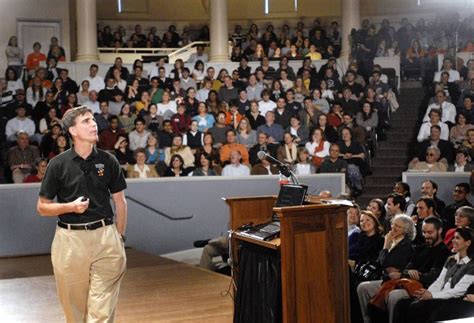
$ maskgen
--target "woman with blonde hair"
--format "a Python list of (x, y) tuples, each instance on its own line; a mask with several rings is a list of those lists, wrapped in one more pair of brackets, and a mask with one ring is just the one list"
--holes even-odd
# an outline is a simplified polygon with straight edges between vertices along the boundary
[(127, 171), (127, 178), (148, 178), (159, 177), (154, 165), (146, 165), (147, 154), (145, 148), (137, 148), (134, 153), (135, 161), (136, 159), (136, 164), (128, 166)]

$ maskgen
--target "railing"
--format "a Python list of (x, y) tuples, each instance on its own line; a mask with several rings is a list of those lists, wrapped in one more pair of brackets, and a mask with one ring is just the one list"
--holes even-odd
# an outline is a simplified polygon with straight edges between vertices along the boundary
[[(102, 47), (98, 48), (100, 61), (104, 63), (109, 63), (113, 64), (117, 56), (121, 57), (124, 64), (132, 64), (137, 59), (142, 59), (146, 61), (153, 61), (162, 56), (167, 57), (170, 64), (173, 64), (178, 59), (182, 59), (185, 63), (192, 54), (196, 52), (196, 47), (203, 44), (207, 49), (210, 45), (210, 42), (206, 41), (196, 41), (179, 48), (114, 48)], [(232, 42), (229, 42), (229, 57), (232, 50)]]

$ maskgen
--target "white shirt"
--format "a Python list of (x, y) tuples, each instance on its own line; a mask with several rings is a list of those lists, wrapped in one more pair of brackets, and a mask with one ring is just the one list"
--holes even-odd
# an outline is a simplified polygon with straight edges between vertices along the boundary
[(33, 136), (35, 133), (35, 124), (32, 120), (28, 118), (20, 119), (17, 117), (14, 118), (9, 120), (6, 125), (5, 133), (7, 137), (14, 135), (19, 131), (23, 131), (27, 132), (29, 136)]
[(150, 133), (146, 130), (141, 134), (140, 134), (135, 130), (134, 130), (129, 133), (129, 146), (130, 150), (134, 151), (138, 148), (145, 148), (146, 146), (148, 137)]
[(313, 142), (307, 142), (305, 145), (305, 147), (308, 151), (310, 156), (323, 157), (325, 157), (329, 155), (329, 151), (330, 143), (326, 141), (324, 141), (323, 148), (323, 150), (319, 152), (315, 153), (316, 146), (320, 145)]
[(205, 88), (201, 88), (201, 89), (197, 91), (196, 98), (199, 102), (205, 102), (208, 98), (208, 94), (209, 96), (210, 89)]
[[(33, 108), (34, 107), (35, 107), (38, 102), (43, 101), (44, 101), (44, 94), (42, 99), (41, 97), (40, 99), (40, 95), (39, 91), (37, 91), (35, 97), (33, 97), (33, 91), (32, 87), (28, 87), (26, 93), (26, 99), (27, 103), (31, 104)], [(46, 93), (46, 89), (45, 90), (44, 88), (43, 93)]]
[(442, 113), (442, 119), (440, 119), (444, 122), (450, 122), (454, 124), (457, 122), (455, 122), (456, 112), (456, 108), (452, 103), (445, 101), (441, 104), (441, 106), (437, 103), (433, 103), (428, 106), (427, 110), (423, 119), (423, 123), (429, 121), (429, 112), (433, 109), (440, 109), (441, 107)]
[(116, 86), (124, 93), (125, 93), (125, 90), (127, 86), (127, 82), (125, 80), (121, 79), (118, 83), (117, 81), (115, 85)]
[[(469, 287), (470, 285), (474, 283), (474, 276), (466, 274), (461, 279), (452, 289), (451, 286), (451, 278), (445, 284), (445, 277), (447, 272), (447, 268), (443, 267), (442, 271), (434, 283), (429, 286), (428, 291), (431, 292), (433, 299), (442, 299), (457, 298), (463, 296)], [(453, 257), (455, 257), (457, 264), (466, 264), (472, 260), (467, 256), (459, 260), (459, 254), (457, 254)]]
[(276, 108), (276, 104), (274, 101), (270, 100), (267, 102), (263, 101), (265, 100), (260, 100), (258, 104), (259, 107), (259, 111), (262, 116), (266, 116), (265, 115), (268, 111), (272, 111)]
[[(458, 71), (453, 69), (452, 69), (448, 71), (445, 72), (449, 72), (449, 77), (448, 82), (452, 82), (459, 81), (460, 79), (460, 75)], [(434, 80), (434, 82), (440, 82), (441, 76), (441, 75), (444, 71), (445, 70), (441, 70), (441, 71), (435, 73)]]
[(222, 172), (222, 176), (250, 176), (250, 168), (242, 164), (237, 165), (239, 166), (232, 165), (234, 164), (229, 164), (224, 167)]
[(142, 172), (136, 163), (134, 166), (134, 171), (138, 172), (139, 176), (138, 178), (147, 178), (147, 172), (151, 171), (150, 170), (149, 167), (145, 164)]
[[(90, 85), (89, 90), (90, 91), (95, 90), (98, 94), (100, 91), (101, 90), (105, 88), (105, 86), (104, 79), (101, 77), (96, 75), (94, 78), (91, 78), (90, 76), (84, 79), (88, 81)], [(82, 86), (80, 90), (81, 92), (82, 90)]]
[(99, 114), (101, 113), (100, 108), (100, 103), (97, 101), (91, 102), (93, 101), (88, 100), (83, 104), (86, 106), (91, 110), (93, 111), (93, 114)]
[[(421, 142), (429, 138), (430, 136), (430, 130), (432, 125), (431, 122), (425, 122), (421, 125), (417, 138), (417, 142)], [(449, 140), (449, 129), (447, 125), (443, 122), (439, 122), (439, 127), (440, 125), (441, 131), (440, 138), (444, 140)]]
[(188, 59), (187, 63), (194, 63), (199, 60), (200, 60), (204, 63), (207, 63), (209, 59), (207, 53), (204, 53), (200, 56), (199, 57), (197, 53), (192, 53), (194, 54), (191, 54), (189, 59)]
[(166, 120), (168, 120), (170, 119), (172, 115), (177, 113), (177, 106), (175, 101), (174, 100), (170, 100), (167, 104), (162, 103), (158, 103), (157, 106), (157, 114), (161, 116)]
[(297, 163), (295, 173), (298, 175), (310, 175), (312, 174), (311, 169), (311, 165), (309, 164)]
[(11, 80), (7, 82), (7, 91), (11, 91), (15, 94), (17, 89), (24, 89), (23, 83), (22, 83), (21, 79), (18, 78), (16, 81), (13, 81)]

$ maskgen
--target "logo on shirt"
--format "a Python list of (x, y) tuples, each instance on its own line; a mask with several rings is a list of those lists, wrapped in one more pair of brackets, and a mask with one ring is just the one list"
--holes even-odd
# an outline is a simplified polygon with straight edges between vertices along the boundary
[(99, 177), (104, 176), (105, 169), (105, 165), (103, 164), (95, 164), (95, 168), (97, 169), (97, 174)]

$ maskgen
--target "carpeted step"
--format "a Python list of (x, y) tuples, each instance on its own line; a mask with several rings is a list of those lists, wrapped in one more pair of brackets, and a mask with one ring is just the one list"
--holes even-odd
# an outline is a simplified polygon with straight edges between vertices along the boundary
[(364, 187), (364, 194), (362, 195), (371, 195), (382, 194), (382, 196), (384, 196), (392, 192), (393, 190), (393, 183), (385, 185), (372, 185)]
[(398, 176), (394, 176), (390, 175), (386, 176), (379, 176), (375, 175), (367, 176), (365, 179), (365, 184), (364, 190), (369, 187), (373, 185), (393, 186), (396, 181), (400, 178), (401, 178), (401, 174)]
[(396, 177), (397, 176), (401, 176), (401, 173), (407, 169), (407, 165), (398, 165), (394, 166), (388, 165), (379, 166), (375, 165), (371, 168), (372, 172), (372, 175), (375, 176), (383, 175)]

